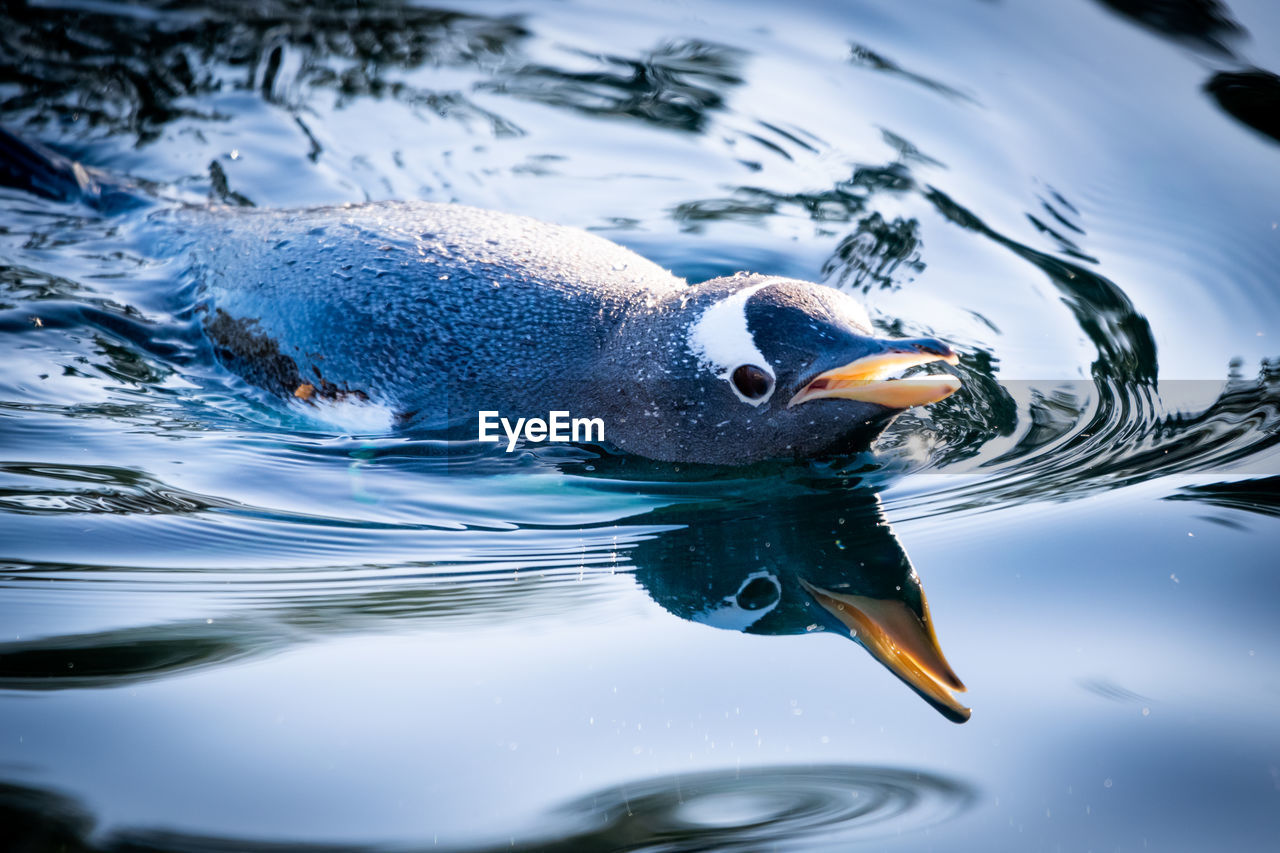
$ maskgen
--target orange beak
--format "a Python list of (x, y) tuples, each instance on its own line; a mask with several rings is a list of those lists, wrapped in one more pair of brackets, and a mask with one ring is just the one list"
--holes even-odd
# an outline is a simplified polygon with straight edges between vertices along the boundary
[(788, 408), (817, 399), (845, 399), (875, 403), (889, 408), (902, 409), (934, 403), (946, 398), (961, 387), (960, 379), (951, 375), (928, 374), (907, 378), (892, 378), (893, 374), (911, 367), (938, 361), (953, 365), (958, 364), (958, 356), (948, 349), (929, 351), (904, 342), (901, 347), (859, 358), (847, 364), (822, 373), (813, 379), (790, 400)]
[(951, 721), (961, 723), (970, 719), (971, 710), (958, 701), (952, 692), (965, 692), (966, 688), (953, 671), (943, 655), (930, 622), (927, 603), (922, 598), (923, 614), (919, 617), (903, 601), (837, 593), (816, 587), (801, 579), (801, 583), (814, 599), (850, 630), (853, 637), (881, 663)]

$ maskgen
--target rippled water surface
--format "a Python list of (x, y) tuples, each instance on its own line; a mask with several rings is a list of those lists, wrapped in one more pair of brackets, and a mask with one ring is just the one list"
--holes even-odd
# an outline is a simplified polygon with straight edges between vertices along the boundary
[[(1268, 0), (612, 4), (172, 3), (13, 3), (0, 12), (0, 124), (131, 183), (155, 204), (99, 209), (0, 188), (0, 826), (20, 850), (423, 849), (483, 850), (1042, 849), (1271, 850), (1280, 834), (1280, 563), (1280, 11)], [(652, 463), (595, 448), (527, 447), (516, 453), (334, 425), (264, 396), (218, 366), (188, 309), (176, 259), (157, 250), (157, 217), (180, 204), (285, 208), (383, 199), (454, 201), (591, 229), (694, 281), (745, 269), (823, 282), (863, 298), (883, 333), (947, 339), (961, 352), (962, 392), (900, 419), (869, 454), (833, 461), (726, 470)], [(907, 621), (934, 631), (952, 686), (916, 682), (878, 627)]]

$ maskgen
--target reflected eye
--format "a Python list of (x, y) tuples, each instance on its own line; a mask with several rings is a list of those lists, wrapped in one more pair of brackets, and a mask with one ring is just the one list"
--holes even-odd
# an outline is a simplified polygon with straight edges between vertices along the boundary
[(752, 365), (743, 365), (736, 368), (732, 375), (732, 381), (735, 387), (743, 397), (753, 400), (760, 399), (770, 392), (773, 386), (773, 378), (759, 367)]
[(742, 610), (758, 610), (770, 608), (778, 602), (781, 592), (776, 579), (771, 576), (759, 576), (750, 579), (740, 588), (736, 596), (736, 602)]

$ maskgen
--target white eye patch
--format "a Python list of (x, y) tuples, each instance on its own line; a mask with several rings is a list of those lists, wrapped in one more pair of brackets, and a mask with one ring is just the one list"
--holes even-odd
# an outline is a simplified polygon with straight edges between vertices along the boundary
[[(724, 598), (704, 611), (693, 616), (694, 621), (714, 627), (723, 629), (743, 631), (757, 622), (778, 606), (782, 593), (781, 583), (776, 576), (765, 570), (760, 570), (749, 575), (743, 580), (735, 594)], [(755, 581), (764, 580), (775, 588), (775, 595), (770, 603), (758, 609), (745, 609), (738, 599)]]
[(754, 406), (763, 405), (773, 394), (773, 383), (767, 393), (756, 399), (745, 397), (732, 382), (733, 371), (743, 365), (756, 365), (776, 380), (774, 369), (764, 357), (749, 330), (746, 313), (746, 302), (759, 290), (770, 285), (766, 283), (745, 288), (708, 307), (691, 327), (688, 340), (690, 349), (703, 365), (729, 384), (740, 400)]

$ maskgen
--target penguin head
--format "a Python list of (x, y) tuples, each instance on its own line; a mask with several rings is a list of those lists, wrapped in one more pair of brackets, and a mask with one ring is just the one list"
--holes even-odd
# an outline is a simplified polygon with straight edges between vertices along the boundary
[(626, 315), (598, 373), (596, 403), (607, 412), (606, 435), (621, 449), (656, 459), (726, 465), (748, 464), (767, 459), (814, 457), (863, 450), (901, 410), (942, 400), (960, 387), (958, 378), (933, 373), (895, 379), (905, 369), (937, 361), (957, 363), (953, 349), (936, 339), (888, 340), (873, 337), (865, 309), (848, 295), (829, 287), (786, 278), (741, 274), (696, 284)]

